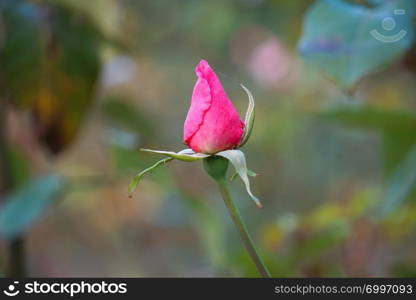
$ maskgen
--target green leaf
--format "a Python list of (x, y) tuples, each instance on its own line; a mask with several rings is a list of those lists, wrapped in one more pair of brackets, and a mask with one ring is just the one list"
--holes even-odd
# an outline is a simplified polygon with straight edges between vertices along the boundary
[[(305, 17), (302, 36), (298, 45), (299, 52), (306, 60), (319, 68), (340, 84), (344, 88), (350, 88), (362, 77), (374, 71), (378, 68), (399, 58), (413, 43), (415, 36), (412, 21), (416, 2), (412, 0), (404, 0), (384, 1), (381, 5), (371, 8), (341, 0), (318, 0), (310, 8)], [(395, 26), (389, 30), (385, 29), (386, 20), (394, 20)]]
[(163, 165), (168, 162), (174, 159), (172, 157), (168, 157), (161, 160), (160, 160), (153, 165), (147, 168), (136, 175), (131, 182), (128, 187), (128, 193), (130, 198), (133, 192), (136, 188), (142, 177), (147, 173), (155, 169), (161, 165)]
[(247, 191), (250, 196), (254, 201), (259, 208), (263, 207), (259, 199), (253, 195), (251, 191), (250, 184), (248, 176), (248, 171), (247, 169), (245, 156), (243, 152), (239, 150), (225, 150), (227, 151), (222, 151), (215, 154), (216, 156), (220, 156), (225, 158), (229, 160), (242, 180), (245, 185)]
[(6, 198), (6, 202), (2, 206), (0, 212), (0, 237), (11, 240), (19, 236), (31, 226), (34, 222), (40, 218), (46, 209), (57, 197), (58, 192), (62, 190), (64, 183), (61, 177), (56, 175), (48, 175), (36, 179), (28, 183)]
[(155, 153), (160, 154), (162, 154), (181, 161), (191, 162), (194, 161), (209, 157), (210, 155), (200, 153), (196, 153), (190, 149), (184, 149), (177, 153), (168, 151), (163, 151), (147, 149), (139, 149), (142, 151)]
[(409, 195), (413, 189), (416, 183), (416, 145), (414, 145), (412, 149), (408, 154), (406, 158), (401, 162), (395, 171), (388, 180), (382, 203), (380, 203), (381, 210), (381, 215), (384, 216), (393, 211), (403, 203)]
[(242, 147), (248, 140), (252, 132), (254, 124), (255, 116), (255, 105), (254, 98), (251, 92), (242, 84), (240, 84), (241, 86), (247, 94), (248, 95), (249, 103), (246, 113), (245, 118), (245, 126), (243, 136), (241, 142), (238, 147)]

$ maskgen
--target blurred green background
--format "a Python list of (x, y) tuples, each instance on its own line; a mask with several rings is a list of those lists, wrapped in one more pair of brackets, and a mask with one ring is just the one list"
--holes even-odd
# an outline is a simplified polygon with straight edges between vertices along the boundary
[[(27, 275), (44, 277), (52, 276), (245, 277), (258, 275), (242, 245), (213, 182), (203, 171), (201, 163), (173, 162), (145, 177), (132, 198), (127, 198), (127, 185), (137, 172), (157, 161), (157, 156), (139, 152), (139, 148), (163, 149), (177, 151), (183, 149), (182, 130), (195, 80), (194, 67), (204, 57), (215, 70), (232, 100), (243, 116), (247, 103), (246, 95), (238, 83), (244, 83), (255, 96), (257, 113), (254, 131), (244, 150), (249, 168), (261, 175), (252, 179), (252, 188), (266, 206), (261, 210), (256, 208), (238, 179), (231, 183), (232, 192), (247, 224), (273, 276), (416, 276), (416, 193), (416, 62), (414, 0), (343, 1), (339, 0), (298, 1), (256, 0), (211, 1), (171, 0), (144, 1), (126, 0), (0, 0), (0, 275), (5, 276), (21, 250), (25, 252)], [(370, 34), (373, 29), (387, 37), (405, 29), (406, 35), (396, 42), (382, 42)], [(405, 14), (396, 14), (398, 8)]]

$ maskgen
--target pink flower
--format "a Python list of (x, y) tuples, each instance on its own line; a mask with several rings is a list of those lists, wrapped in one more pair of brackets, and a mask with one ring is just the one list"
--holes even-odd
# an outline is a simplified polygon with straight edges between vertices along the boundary
[(184, 143), (188, 145), (193, 151), (208, 154), (213, 154), (225, 150), (232, 149), (238, 146), (244, 131), (244, 123), (240, 118), (235, 108), (225, 92), (217, 76), (205, 60), (201, 60), (195, 70), (196, 74), (198, 78), (193, 91), (191, 103), (184, 125)]

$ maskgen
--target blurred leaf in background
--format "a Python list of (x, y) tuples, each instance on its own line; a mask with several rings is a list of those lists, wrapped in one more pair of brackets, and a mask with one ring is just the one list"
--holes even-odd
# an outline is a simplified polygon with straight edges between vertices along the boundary
[(22, 152), (16, 147), (9, 147), (8, 152), (8, 156), (12, 174), (10, 174), (11, 178), (11, 182), (12, 182), (14, 187), (19, 188), (25, 184), (29, 181), (32, 174), (27, 160)]
[(120, 22), (120, 8), (117, 0), (91, 0), (87, 1), (71, 0), (33, 0), (37, 3), (44, 3), (61, 7), (76, 14), (80, 14), (88, 18), (90, 25), (96, 29), (100, 36), (108, 40), (114, 40), (120, 37), (120, 33), (118, 25)]
[[(305, 17), (302, 36), (298, 44), (299, 51), (304, 58), (322, 70), (339, 84), (341, 88), (350, 89), (360, 78), (397, 59), (412, 45), (415, 37), (413, 20), (416, 3), (411, 0), (378, 1), (378, 5), (371, 7), (350, 3), (344, 0), (318, 0), (309, 8)], [(375, 31), (382, 37), (375, 37), (370, 34)]]
[[(402, 205), (404, 201), (408, 199), (408, 198), (414, 190), (416, 183), (416, 144), (414, 144), (411, 150), (407, 154), (407, 155), (396, 168), (394, 173), (389, 177), (386, 183), (386, 188), (384, 196), (383, 201), (379, 210), (379, 216), (384, 216), (391, 213)], [(412, 200), (414, 201), (414, 196)]]
[(18, 149), (1, 158), (2, 179), (9, 182), (2, 196), (5, 200), (0, 211), (0, 236), (10, 241), (8, 267), (10, 276), (25, 276), (24, 258), (26, 255), (23, 241), (25, 232), (41, 217), (48, 206), (55, 199), (62, 185), (62, 179), (56, 175), (47, 176), (31, 181), (27, 170), (36, 171), (47, 168), (47, 158), (40, 165), (36, 157), (43, 154), (45, 149), (54, 154), (60, 153), (72, 143), (93, 103), (101, 66), (101, 48), (104, 41), (101, 26), (96, 26), (97, 22), (91, 22), (85, 17), (86, 13), (60, 5), (56, 2), (49, 4), (45, 1), (3, 0), (0, 5), (0, 102), (2, 111), (1, 130), (2, 147)]
[(0, 210), (0, 237), (5, 239), (12, 240), (20, 236), (32, 226), (45, 212), (47, 208), (52, 202), (57, 200), (58, 192), (62, 191), (63, 185), (64, 184), (63, 179), (56, 175), (47, 175), (36, 179), (35, 179), (8, 196), (5, 203), (2, 206)]
[(384, 152), (384, 156), (386, 179), (386, 189), (383, 201), (379, 203), (379, 208), (376, 214), (384, 216), (400, 206), (412, 192), (416, 183), (415, 155), (416, 135), (416, 115), (408, 111), (392, 111), (376, 109), (368, 107), (359, 109), (343, 108), (322, 112), (321, 116), (328, 121), (351, 127), (357, 130), (362, 130), (373, 131), (379, 134), (383, 142)]
[(42, 53), (41, 46), (41, 42), (38, 30), (38, 22), (35, 16), (36, 6), (27, 2), (16, 0), (5, 0), (0, 2), (0, 11), (1, 19), (0, 26), (2, 34), (0, 40), (0, 58), (1, 66), (0, 77), (1, 97), (10, 97), (16, 103), (23, 103), (28, 101), (38, 88), (40, 79), (39, 74)]
[[(69, 12), (57, 10), (52, 12), (50, 28), (52, 29), (50, 39), (47, 43), (45, 51), (42, 85), (35, 103), (35, 114), (39, 128), (40, 138), (54, 152), (58, 152), (70, 142), (72, 141), (85, 115), (88, 111), (92, 103), (95, 84), (98, 78), (100, 66), (98, 37), (95, 29), (81, 23), (75, 22), (72, 16)], [(83, 47), (79, 47), (79, 40), (83, 43)]]
[(416, 129), (416, 115), (408, 111), (391, 111), (368, 107), (356, 108), (346, 107), (323, 111), (319, 115), (325, 120), (359, 130), (371, 131), (381, 135), (383, 141), (385, 162), (385, 172), (390, 173), (406, 155), (416, 142), (416, 136), (414, 133)]
[(72, 141), (79, 127), (93, 100), (94, 87), (97, 81), (100, 69), (100, 46), (102, 41), (98, 30), (89, 23), (84, 20), (82, 14), (76, 15), (71, 11), (58, 6), (48, 6), (44, 4), (35, 4), (24, 1), (4, 0), (1, 5), (3, 41), (0, 50), (0, 58), (2, 62), (2, 68), (0, 72), (2, 83), (1, 97), (8, 99), (16, 105), (32, 112), (35, 122), (34, 133), (42, 143), (55, 153), (59, 152)]
[(149, 120), (139, 111), (132, 105), (127, 101), (119, 97), (112, 97), (104, 101), (102, 108), (104, 115), (107, 119), (109, 123), (115, 125), (113, 126), (124, 128), (124, 129), (136, 132), (144, 132), (144, 138), (149, 138), (155, 133), (149, 124)]

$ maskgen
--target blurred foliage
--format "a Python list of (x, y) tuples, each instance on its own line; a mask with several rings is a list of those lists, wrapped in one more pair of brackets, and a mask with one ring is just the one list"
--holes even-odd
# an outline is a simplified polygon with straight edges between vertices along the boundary
[(382, 135), (385, 157), (386, 171), (390, 171), (395, 168), (416, 142), (416, 136), (413, 134), (416, 129), (416, 115), (408, 111), (384, 111), (377, 109), (362, 107), (364, 108), (354, 109), (348, 108), (322, 112), (322, 117), (326, 119), (341, 124), (351, 126), (355, 128), (373, 131)]
[(103, 103), (102, 110), (104, 115), (112, 126), (120, 128), (126, 131), (134, 133), (145, 132), (147, 136), (142, 136), (143, 139), (152, 138), (156, 134), (151, 126), (149, 121), (144, 114), (132, 105), (122, 98), (114, 96), (108, 99)]
[[(357, 5), (341, 0), (322, 0), (317, 2), (309, 9), (305, 19), (303, 33), (299, 43), (299, 50), (306, 59), (321, 68), (337, 81), (342, 88), (350, 88), (357, 80), (378, 68), (398, 58), (413, 44), (415, 36), (413, 20), (416, 2), (409, 0), (383, 1), (371, 9), (362, 5)], [(404, 34), (394, 35), (390, 32), (396, 25)], [(393, 20), (392, 28), (388, 25), (381, 28), (381, 24), (387, 19)], [(395, 15), (395, 9), (405, 10), (403, 15)], [(377, 38), (373, 38), (368, 34), (375, 32), (381, 36)]]
[[(34, 94), (39, 83), (38, 75), (38, 71), (40, 67), (41, 51), (40, 40), (34, 25), (35, 20), (32, 19), (34, 6), (30, 4), (19, 1), (6, 1), (1, 2), (0, 6), (2, 18), (2, 31), (13, 28), (13, 32), (6, 35), (3, 32), (0, 56), (2, 69), (1, 84), (2, 97), (9, 95), (14, 98), (16, 102), (23, 102)], [(26, 15), (30, 16), (27, 19)]]
[(22, 186), (27, 183), (31, 176), (31, 172), (29, 168), (28, 163), (23, 154), (19, 149), (15, 147), (11, 147), (7, 152), (9, 160), (11, 166), (10, 171), (11, 169), (12, 174), (10, 174), (11, 180), (13, 183), (14, 187), (18, 188)]
[(64, 8), (72, 13), (81, 14), (87, 18), (91, 24), (103, 38), (110, 40), (115, 40), (120, 34), (118, 28), (115, 24), (119, 23), (120, 14), (119, 13), (119, 8), (116, 1), (110, 0), (92, 0), (88, 1), (68, 0), (34, 0), (35, 3), (45, 3)]
[[(238, 237), (215, 187), (198, 162), (192, 164), (172, 162), (155, 170), (143, 179), (133, 198), (127, 198), (127, 186), (133, 175), (156, 162), (155, 156), (140, 152), (139, 148), (183, 150), (182, 127), (195, 80), (194, 67), (202, 57), (207, 59), (218, 74), (228, 94), (241, 113), (248, 102), (238, 83), (246, 84), (256, 99), (256, 120), (253, 133), (244, 150), (249, 166), (259, 175), (250, 179), (253, 193), (263, 201), (264, 209), (259, 211), (247, 198), (240, 180), (230, 183), (238, 205), (259, 248), (274, 276), (414, 276), (416, 269), (414, 251), (416, 246), (415, 163), (416, 133), (414, 0), (319, 0), (297, 1), (249, 0), (222, 1), (48, 0), (1, 0), (0, 8), (0, 145), (6, 148), (7, 168), (0, 173), (1, 180), (7, 175), (15, 188), (9, 190), (1, 189), (0, 228), (0, 269), (5, 268), (7, 253), (3, 246), (8, 239), (27, 232), (30, 267), (32, 276), (259, 276)], [(387, 36), (406, 29), (406, 37), (395, 43), (381, 43), (370, 34), (373, 29)], [(395, 19), (395, 30), (386, 31), (382, 23), (388, 17)], [(394, 9), (405, 9), (405, 15), (394, 15)]]
[(5, 203), (1, 208), (0, 213), (0, 237), (12, 240), (19, 236), (30, 227), (35, 220), (39, 218), (51, 201), (56, 200), (57, 193), (62, 189), (62, 179), (54, 175), (49, 175), (37, 179), (21, 188), (9, 196)]
[[(50, 7), (28, 3), (22, 1), (6, 0), (1, 3), (4, 38), (0, 52), (0, 58), (2, 62), (1, 83), (2, 98), (8, 98), (12, 103), (26, 108), (33, 112), (37, 129), (35, 131), (43, 143), (49, 147), (51, 151), (57, 153), (72, 141), (84, 115), (92, 100), (93, 88), (98, 76), (99, 68), (98, 38), (96, 29), (80, 20), (76, 21), (71, 13), (58, 7)], [(79, 41), (83, 41), (83, 46), (79, 48)]]
[(387, 182), (387, 187), (385, 192), (384, 201), (381, 211), (382, 215), (385, 215), (398, 208), (408, 197), (413, 190), (416, 183), (416, 171), (413, 167), (416, 162), (416, 147), (414, 144), (412, 148), (408, 153), (397, 168), (394, 174), (393, 173)]

